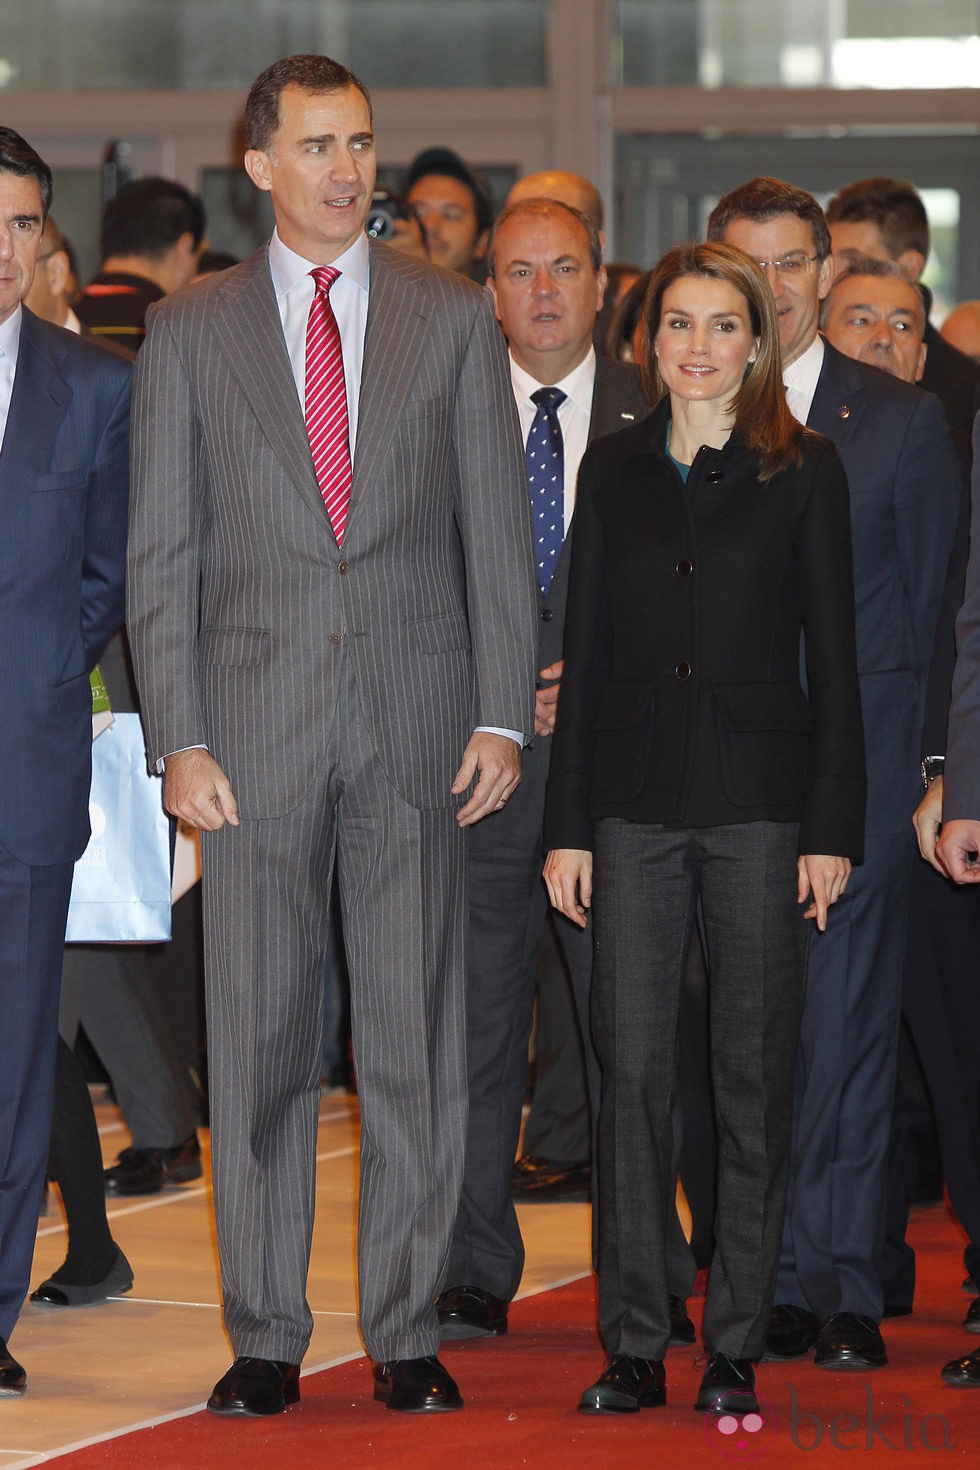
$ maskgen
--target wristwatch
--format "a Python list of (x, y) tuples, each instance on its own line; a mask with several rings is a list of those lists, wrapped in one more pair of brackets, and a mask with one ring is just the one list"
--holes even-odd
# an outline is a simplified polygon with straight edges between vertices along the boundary
[(943, 776), (945, 756), (941, 755), (931, 755), (925, 757), (921, 763), (921, 774), (924, 787), (928, 789), (937, 777)]

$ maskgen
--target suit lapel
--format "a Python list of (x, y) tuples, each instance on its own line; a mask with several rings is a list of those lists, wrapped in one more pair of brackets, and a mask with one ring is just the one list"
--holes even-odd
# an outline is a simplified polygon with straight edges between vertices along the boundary
[(863, 409), (863, 390), (859, 375), (848, 358), (824, 341), (824, 358), (806, 425), (827, 437), (841, 450), (855, 434)]
[(323, 504), (315, 474), (303, 414), (298, 399), (269, 268), (267, 247), (263, 247), (227, 282), (220, 295), (220, 310), (214, 312), (211, 319), (215, 337), (261, 428), (287, 474), (318, 515), (323, 515)]
[(408, 394), (417, 376), (418, 364), (429, 329), (429, 302), (422, 273), (407, 256), (403, 259), (384, 247), (372, 244), (369, 300), (358, 412), (358, 430), (353, 463), (353, 485), (348, 529), (369, 489), (379, 482), (381, 468)]
[(49, 466), (51, 449), (73, 397), (73, 390), (61, 371), (61, 359), (54, 332), (47, 333), (26, 308), (23, 312), (16, 369), (0, 460), (0, 520), (8, 518), (21, 496), (29, 492), (36, 480)]

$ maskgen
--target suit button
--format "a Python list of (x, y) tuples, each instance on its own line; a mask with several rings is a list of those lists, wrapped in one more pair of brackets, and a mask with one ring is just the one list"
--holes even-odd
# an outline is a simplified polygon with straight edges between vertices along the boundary
[(550, 622), (554, 616), (553, 608), (545, 607), (540, 610), (540, 619), (545, 622)]
[(349, 571), (349, 564), (345, 561), (341, 561), (338, 565), (338, 572), (342, 575), (346, 575)]
[(678, 576), (685, 578), (689, 577), (693, 571), (693, 564), (690, 559), (684, 558), (678, 562), (675, 569)]
[(328, 637), (329, 644), (338, 645), (341, 643), (341, 635), (336, 632), (331, 632)]
[(676, 666), (675, 670), (675, 674), (678, 680), (682, 682), (686, 681), (691, 677), (692, 671), (692, 665), (687, 661), (683, 661)]
[(720, 469), (716, 468), (709, 471), (705, 474), (705, 481), (711, 483), (716, 483), (724, 478), (724, 472)]

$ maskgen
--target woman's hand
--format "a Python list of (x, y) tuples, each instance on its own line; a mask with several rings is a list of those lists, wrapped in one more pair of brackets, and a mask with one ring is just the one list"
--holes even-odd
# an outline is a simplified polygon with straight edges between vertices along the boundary
[(851, 871), (851, 863), (848, 858), (820, 854), (799, 856), (798, 861), (798, 901), (803, 904), (812, 896), (812, 901), (804, 914), (805, 919), (816, 918), (818, 930), (826, 930), (828, 908), (838, 900), (845, 890)]
[(592, 851), (575, 849), (556, 849), (549, 852), (543, 871), (552, 905), (578, 926), (585, 928), (592, 895)]

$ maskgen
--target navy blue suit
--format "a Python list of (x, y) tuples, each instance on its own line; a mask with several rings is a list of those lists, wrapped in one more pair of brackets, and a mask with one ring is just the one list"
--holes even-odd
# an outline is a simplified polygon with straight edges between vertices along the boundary
[(73, 863), (87, 845), (91, 756), (91, 695), (88, 675), (110, 635), (122, 623), (128, 483), (129, 367), (125, 362), (23, 310), (15, 377), (0, 459), (0, 887), (0, 1335), (9, 1336), (27, 1288), (50, 1128), (62, 948)]
[(812, 933), (797, 1076), (790, 1185), (775, 1301), (809, 1307), (821, 1319), (842, 1311), (882, 1318), (882, 1290), (874, 1262), (882, 1234), (901, 991), (907, 894), (915, 848), (910, 821), (921, 794), (919, 763), (924, 701), (937, 618), (957, 517), (961, 476), (942, 407), (937, 398), (838, 353), (825, 343), (825, 357), (807, 424), (835, 442), (845, 468), (850, 492), (856, 604), (857, 651), (864, 723), (868, 788), (865, 857), (830, 916), (825, 934)]

